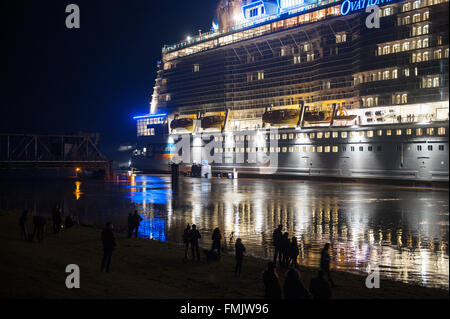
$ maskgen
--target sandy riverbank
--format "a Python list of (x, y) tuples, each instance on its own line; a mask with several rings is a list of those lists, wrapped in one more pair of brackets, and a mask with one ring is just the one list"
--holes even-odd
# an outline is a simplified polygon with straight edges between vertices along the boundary
[[(183, 248), (177, 245), (142, 239), (127, 239), (124, 234), (116, 234), (118, 245), (113, 257), (112, 272), (108, 274), (99, 272), (101, 254), (100, 229), (79, 226), (73, 229), (67, 230), (58, 235), (48, 234), (43, 244), (25, 242), (19, 241), (18, 213), (0, 212), (0, 239), (2, 261), (0, 265), (0, 297), (5, 298), (155, 298), (163, 299), (183, 298), (263, 298), (263, 288), (261, 274), (265, 267), (266, 261), (250, 257), (245, 257), (242, 278), (233, 278), (234, 262), (234, 255), (225, 255), (220, 262), (195, 262), (183, 260)], [(411, 285), (388, 280), (381, 280), (381, 289), (366, 289), (364, 277), (335, 271), (334, 278), (339, 287), (333, 289), (333, 298), (449, 298), (448, 291)], [(78, 264), (81, 270), (81, 288), (68, 290), (65, 285), (65, 267), (69, 264)], [(308, 286), (317, 269), (300, 268), (304, 284)], [(285, 268), (277, 268), (281, 281), (284, 281)]]

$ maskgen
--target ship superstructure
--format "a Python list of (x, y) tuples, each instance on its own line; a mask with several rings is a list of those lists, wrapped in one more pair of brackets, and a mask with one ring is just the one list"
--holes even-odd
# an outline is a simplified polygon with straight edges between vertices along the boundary
[[(268, 162), (261, 159), (275, 153), (277, 169), (271, 173), (293, 175), (407, 179), (448, 181), (448, 65), (449, 49), (448, 26), (448, 0), (416, 0), (402, 1), (372, 0), (343, 1), (293, 0), (263, 1), (221, 0), (212, 30), (163, 48), (149, 115), (137, 117), (139, 141), (132, 161), (135, 168), (147, 170), (166, 170), (169, 162), (180, 155), (176, 146), (182, 138), (190, 140), (189, 164), (207, 159), (215, 172), (227, 172), (234, 169), (246, 173), (260, 174)], [(380, 28), (370, 28), (367, 24), (366, 6), (379, 5)]]

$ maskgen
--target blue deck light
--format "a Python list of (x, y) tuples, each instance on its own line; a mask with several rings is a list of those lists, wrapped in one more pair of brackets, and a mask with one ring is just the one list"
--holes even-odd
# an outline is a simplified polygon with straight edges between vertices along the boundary
[(162, 113), (160, 114), (151, 114), (139, 116), (134, 116), (133, 119), (135, 120), (144, 119), (160, 117), (166, 117), (167, 115), (166, 113)]

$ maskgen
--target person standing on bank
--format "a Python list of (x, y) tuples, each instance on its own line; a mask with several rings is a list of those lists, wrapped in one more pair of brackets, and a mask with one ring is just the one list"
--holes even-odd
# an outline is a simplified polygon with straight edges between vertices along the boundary
[(220, 232), (219, 228), (215, 228), (212, 235), (212, 247), (211, 249), (212, 251), (217, 250), (218, 257), (220, 258), (221, 254), (221, 242), (222, 236)]
[(282, 261), (282, 266), (283, 264), (286, 268), (288, 266), (289, 260), (289, 253), (290, 243), (289, 236), (288, 232), (285, 232), (282, 237), (281, 241), (281, 245)]
[(242, 269), (244, 254), (246, 251), (246, 249), (242, 242), (241, 238), (237, 238), (235, 246), (235, 253), (236, 263), (235, 272), (235, 276), (240, 277)]
[(188, 223), (187, 226), (184, 230), (182, 239), (185, 246), (185, 257), (183, 258), (187, 259), (188, 257), (188, 252), (190, 241), (191, 241), (190, 236), (191, 227)]
[(104, 253), (101, 265), (101, 272), (105, 271), (108, 273), (110, 270), (111, 261), (112, 257), (112, 254), (116, 246), (117, 246), (115, 238), (113, 231), (113, 224), (110, 222), (108, 222), (102, 232), (101, 236), (103, 247)]
[(277, 261), (277, 257), (278, 258), (280, 265), (282, 261), (281, 249), (282, 233), (282, 225), (280, 224), (277, 229), (274, 230), (273, 235), (273, 243), (275, 251), (274, 254), (273, 262), (276, 266)]
[(299, 249), (296, 237), (292, 237), (289, 249), (289, 265), (293, 264), (291, 265), (295, 268), (299, 267), (297, 261), (299, 253)]
[(330, 264), (330, 262), (331, 258), (329, 253), (330, 245), (329, 243), (326, 243), (323, 248), (321, 252), (320, 267), (321, 270), (327, 275), (329, 283), (330, 283), (331, 287), (335, 287), (335, 285), (331, 277)]
[(140, 223), (143, 219), (140, 215), (137, 210), (135, 210), (134, 215), (134, 220), (135, 218), (134, 224), (135, 222), (134, 226), (136, 237), (137, 239), (138, 237), (138, 232), (140, 224)]
[(197, 228), (195, 224), (193, 224), (190, 233), (190, 242), (192, 250), (192, 257), (193, 261), (196, 257), (198, 261), (200, 261), (199, 244), (199, 242), (198, 242), (201, 237), (201, 235)]
[(28, 239), (27, 224), (28, 212), (26, 209), (21, 215), (20, 220), (19, 218), (20, 236), (21, 240), (27, 241), (29, 238)]

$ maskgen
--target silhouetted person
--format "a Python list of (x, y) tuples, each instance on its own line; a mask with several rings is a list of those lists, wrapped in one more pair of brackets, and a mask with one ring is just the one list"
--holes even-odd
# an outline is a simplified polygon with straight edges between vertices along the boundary
[(321, 252), (320, 267), (321, 270), (328, 276), (328, 280), (333, 288), (334, 285), (335, 286), (333, 281), (331, 277), (330, 266), (330, 261), (331, 259), (329, 254), (330, 244), (328, 243), (327, 242), (324, 246), (324, 247)]
[(46, 220), (44, 217), (40, 216), (33, 216), (33, 222), (34, 226), (33, 233), (31, 237), (31, 241), (33, 241), (36, 234), (39, 244), (40, 243), (42, 243), (44, 239), (45, 230)]
[(312, 295), (314, 299), (329, 299), (331, 296), (331, 289), (329, 284), (324, 278), (324, 271), (320, 270), (317, 277), (312, 279), (310, 283), (310, 292)]
[(308, 291), (305, 288), (301, 280), (299, 272), (292, 268), (288, 270), (285, 280), (283, 288), (284, 294), (284, 299), (308, 299), (309, 295)]
[(281, 247), (282, 237), (282, 225), (280, 224), (277, 229), (274, 230), (273, 235), (273, 243), (275, 251), (274, 254), (273, 262), (276, 266), (277, 261), (277, 257), (279, 262), (281, 265), (282, 259)]
[(282, 236), (281, 243), (282, 262), (282, 263), (284, 266), (288, 266), (289, 260), (289, 252), (290, 244), (289, 235), (286, 231)]
[(109, 222), (103, 230), (101, 236), (103, 247), (104, 254), (102, 259), (101, 268), (102, 273), (104, 270), (109, 273), (110, 269), (111, 261), (113, 252), (116, 246), (116, 242), (115, 237), (113, 231), (113, 224)]
[(62, 213), (61, 208), (57, 205), (53, 212), (52, 216), (53, 226), (53, 231), (55, 234), (59, 233), (61, 229), (62, 219)]
[(241, 238), (238, 238), (236, 239), (235, 250), (236, 265), (235, 270), (235, 276), (236, 276), (240, 277), (242, 269), (244, 254), (246, 251), (245, 247), (242, 242)]
[(64, 224), (66, 229), (68, 229), (74, 226), (75, 224), (74, 220), (71, 215), (68, 215), (65, 220)]
[(199, 248), (199, 244), (198, 240), (201, 238), (201, 234), (200, 233), (197, 229), (195, 224), (193, 224), (190, 233), (190, 240), (192, 251), (192, 259), (198, 258), (196, 259), (199, 260), (200, 260)]
[(129, 213), (127, 223), (128, 221), (128, 238), (131, 238), (134, 231), (135, 225), (135, 218), (132, 213)]
[(20, 220), (19, 218), (20, 236), (21, 240), (25, 240), (26, 241), (28, 240), (27, 223), (28, 216), (28, 212), (26, 209), (21, 215)]
[(296, 268), (298, 267), (298, 265), (297, 261), (299, 253), (299, 249), (296, 237), (292, 237), (292, 238), (289, 249), (289, 264), (293, 264), (291, 265)]
[(276, 272), (276, 267), (275, 263), (271, 262), (269, 262), (267, 268), (264, 272), (263, 275), (263, 279), (265, 290), (265, 299), (281, 299), (281, 288), (278, 276)]
[(212, 247), (211, 249), (212, 251), (217, 250), (217, 252), (220, 259), (221, 251), (221, 242), (222, 236), (220, 232), (219, 228), (215, 228), (212, 235)]
[(138, 237), (138, 232), (140, 224), (140, 223), (143, 219), (139, 214), (137, 210), (135, 210), (134, 214), (135, 224), (134, 226), (136, 238)]
[(186, 225), (188, 226), (184, 229), (183, 236), (183, 242), (185, 246), (185, 259), (189, 258), (188, 257), (188, 253), (189, 245), (191, 240), (190, 238), (190, 234), (191, 228), (189, 224)]

